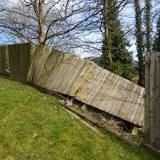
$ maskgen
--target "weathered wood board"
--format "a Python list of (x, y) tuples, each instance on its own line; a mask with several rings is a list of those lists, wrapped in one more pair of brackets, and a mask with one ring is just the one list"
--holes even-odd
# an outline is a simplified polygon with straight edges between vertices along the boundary
[(145, 144), (148, 146), (150, 146), (158, 151), (160, 151), (160, 53), (156, 52), (152, 52), (151, 56), (150, 54), (146, 55), (145, 60), (145, 83), (146, 92), (145, 107), (145, 128), (144, 126), (145, 132)]
[(26, 82), (27, 76), (28, 71), (30, 66), (30, 52), (31, 44), (27, 43), (23, 44), (16, 44), (8, 46), (9, 58), (10, 68), (11, 74), (11, 78), (18, 81), (25, 82)]
[(0, 74), (5, 75), (7, 74), (7, 71), (9, 71), (9, 59), (8, 50), (8, 46), (0, 46)]
[(98, 66), (92, 62), (87, 60), (81, 59), (71, 54), (63, 53), (53, 49), (41, 46), (32, 46), (32, 50), (31, 52), (32, 58), (27, 78), (28, 81), (44, 88), (51, 90), (71, 96), (80, 101), (87, 104), (120, 118), (139, 126), (143, 126), (144, 122), (144, 88), (141, 87)]

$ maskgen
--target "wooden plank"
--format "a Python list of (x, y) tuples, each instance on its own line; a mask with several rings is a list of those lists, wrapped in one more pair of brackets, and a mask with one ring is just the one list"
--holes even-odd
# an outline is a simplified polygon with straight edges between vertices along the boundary
[(156, 78), (155, 71), (155, 60), (156, 56), (155, 53), (151, 55), (151, 61), (150, 76), (150, 103), (149, 118), (149, 124), (150, 140), (150, 144), (153, 146), (155, 146), (155, 123), (154, 119), (155, 109), (155, 89), (156, 91), (155, 84), (155, 79), (156, 81), (155, 76)]
[(149, 114), (150, 110), (150, 62), (151, 64), (150, 59), (151, 58), (149, 54), (148, 53), (145, 57), (145, 110), (144, 123), (144, 127), (145, 137), (144, 135), (145, 139), (145, 143), (148, 144), (150, 143), (150, 121), (149, 123), (150, 119), (150, 112)]
[[(76, 62), (79, 62), (77, 58), (75, 57), (76, 58), (71, 58), (74, 60), (69, 62), (72, 63), (68, 65), (68, 70), (66, 71), (68, 71), (65, 77), (63, 82), (62, 87), (64, 89), (64, 93), (67, 94), (75, 80), (75, 77), (77, 77), (77, 73), (78, 73), (77, 71), (78, 71), (80, 70), (81, 70), (79, 64)], [(74, 71), (75, 73), (72, 77), (71, 79), (70, 76)], [(77, 66), (78, 65), (77, 69), (78, 70), (76, 71), (75, 71), (75, 66)]]
[(158, 144), (159, 143), (157, 147), (158, 147), (159, 151), (160, 149), (160, 135), (159, 137), (160, 134), (160, 53), (158, 53), (158, 71), (157, 69), (158, 73), (157, 72), (158, 76), (158, 83), (157, 81), (158, 85), (158, 89), (157, 92), (158, 90), (157, 100), (158, 98), (157, 103), (158, 103), (157, 106), (158, 107), (157, 114), (158, 114), (157, 119), (158, 127), (157, 125), (158, 129), (158, 134), (157, 132), (158, 136), (159, 139), (158, 140)]
[(141, 92), (139, 96), (138, 95), (137, 103), (134, 108), (133, 113), (132, 111), (132, 116), (130, 117), (130, 121), (134, 122), (134, 120), (136, 117), (136, 113), (139, 112), (140, 106), (139, 104), (141, 104), (141, 100), (143, 96), (143, 90), (141, 90)]
[[(143, 107), (145, 106), (141, 105), (140, 105), (137, 110), (133, 121), (135, 122), (133, 123), (139, 124), (141, 114), (143, 111)], [(143, 97), (141, 97), (140, 103), (142, 103), (143, 99)]]
[(6, 75), (6, 57), (5, 46), (1, 46), (0, 49), (0, 74), (4, 75), (5, 73)]
[(100, 77), (102, 78), (99, 78), (99, 84), (96, 91), (95, 92), (93, 97), (90, 101), (93, 106), (96, 106), (96, 108), (100, 108), (99, 109), (103, 107), (103, 106), (102, 102), (101, 104), (99, 103), (103, 101), (104, 103), (104, 99), (101, 98), (107, 96), (107, 94), (105, 94), (106, 87), (105, 89), (104, 85), (106, 80), (108, 76), (109, 72), (104, 72), (106, 71), (102, 70), (101, 71)]
[(116, 103), (117, 105), (117, 101), (116, 97), (117, 97), (115, 93), (119, 91), (117, 89), (120, 81), (119, 77), (118, 77), (114, 74), (113, 80), (114, 78), (113, 83), (113, 87), (111, 89), (112, 91), (111, 96), (116, 98), (114, 99), (116, 100), (112, 99), (111, 106), (112, 106), (110, 110), (110, 112), (115, 114), (117, 107)]
[(160, 149), (160, 53), (156, 52), (156, 91), (155, 89), (156, 93), (156, 100), (155, 104), (156, 102), (155, 108), (156, 106), (155, 111), (155, 116), (154, 114), (155, 120), (155, 140), (156, 144), (155, 145), (156, 149)]
[(102, 86), (106, 78), (106, 74), (104, 74), (103, 69), (102, 71), (99, 67), (99, 70), (97, 74), (96, 78), (93, 85), (92, 83), (93, 86), (94, 84), (97, 86), (93, 88), (95, 89), (92, 90), (92, 96), (90, 96), (89, 101), (89, 103), (95, 103), (93, 102), (97, 100), (94, 98), (97, 98), (96, 94), (100, 91), (100, 89)]
[(8, 49), (9, 51), (10, 71), (11, 69), (11, 78), (18, 81), (26, 82), (28, 72), (30, 64), (30, 44), (26, 43), (28, 44), (22, 44), (10, 45)]
[[(34, 83), (34, 84), (59, 93), (66, 94), (73, 97), (78, 100), (91, 106), (99, 109), (113, 115), (130, 122), (135, 123), (129, 119), (134, 120), (136, 115), (137, 111), (133, 111), (143, 105), (140, 101), (143, 95), (139, 93), (144, 92), (143, 88), (129, 81), (106, 70), (98, 66), (92, 62), (78, 58), (70, 54), (66, 54), (59, 52), (50, 51), (50, 49), (40, 48), (40, 51), (37, 45), (37, 49), (31, 50), (36, 53), (31, 53), (32, 57), (33, 57), (30, 69), (28, 76), (28, 80)], [(135, 113), (132, 119), (131, 119), (132, 113)], [(42, 55), (44, 51), (45, 55)], [(135, 91), (134, 88), (138, 88)]]

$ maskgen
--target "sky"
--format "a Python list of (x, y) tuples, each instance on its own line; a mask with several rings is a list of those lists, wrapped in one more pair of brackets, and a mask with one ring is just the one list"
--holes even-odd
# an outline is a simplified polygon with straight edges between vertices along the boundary
[(134, 29), (135, 23), (135, 15), (134, 8), (133, 4), (129, 4), (131, 5), (127, 5), (120, 14), (120, 18), (123, 30), (125, 31), (123, 32), (126, 32), (131, 29), (132, 29), (131, 32), (126, 35), (127, 39), (130, 41), (131, 47), (130, 46), (129, 51), (133, 52), (134, 53), (133, 55), (134, 59), (137, 59), (136, 45), (135, 42), (136, 44), (136, 39), (134, 35), (134, 33), (135, 27)]
[[(127, 5), (120, 14), (120, 18), (119, 16), (122, 26), (122, 27), (124, 31), (128, 31), (127, 30), (132, 28), (131, 32), (130, 33), (126, 35), (127, 39), (130, 41), (131, 47), (129, 48), (128, 49), (134, 53), (133, 56), (136, 61), (137, 59), (136, 44), (135, 46), (136, 40), (134, 34), (135, 16), (134, 10), (134, 6), (132, 5)], [(76, 55), (77, 55), (83, 58), (85, 57), (92, 56), (99, 56), (99, 54), (95, 53), (84, 53), (83, 50), (79, 49), (78, 49), (75, 51)], [(2, 35), (0, 39), (0, 43), (3, 44), (7, 39), (6, 35)], [(93, 39), (98, 36), (96, 34), (92, 34), (89, 38)], [(15, 3), (19, 0), (8, 0), (11, 1), (13, 3)]]

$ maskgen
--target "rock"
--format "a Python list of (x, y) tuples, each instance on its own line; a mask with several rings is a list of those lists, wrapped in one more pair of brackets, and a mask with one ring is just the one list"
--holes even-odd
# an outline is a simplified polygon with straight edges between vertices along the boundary
[(81, 108), (83, 111), (87, 111), (87, 105), (85, 104), (83, 104)]
[(34, 133), (33, 138), (39, 137), (38, 136), (38, 134)]
[(65, 104), (65, 106), (69, 107), (73, 107), (73, 100), (75, 99), (68, 100), (68, 98)]
[(132, 131), (132, 136), (137, 136), (138, 132), (139, 132), (139, 128), (135, 127), (134, 127)]
[(59, 101), (63, 106), (65, 104), (65, 100), (59, 100)]
[(106, 118), (102, 117), (101, 121), (103, 122), (107, 122)]

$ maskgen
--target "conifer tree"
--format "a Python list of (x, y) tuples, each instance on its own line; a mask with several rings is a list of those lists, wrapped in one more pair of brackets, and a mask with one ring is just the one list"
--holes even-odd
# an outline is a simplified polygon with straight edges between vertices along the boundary
[(145, 10), (145, 19), (146, 33), (146, 47), (148, 52), (151, 52), (152, 46), (152, 33), (151, 35), (152, 29), (151, 15), (152, 3), (151, 5), (152, 0), (145, 0), (146, 9)]
[(132, 55), (127, 49), (128, 46), (129, 48), (129, 43), (125, 37), (124, 34), (124, 32), (122, 31), (120, 22), (118, 18), (118, 13), (117, 0), (111, 0), (113, 1), (108, 0), (104, 0), (104, 5), (103, 3), (104, 9), (104, 20), (103, 22), (105, 31), (104, 36), (103, 46), (102, 51), (102, 61), (104, 68), (105, 68), (123, 77), (131, 80), (134, 72), (132, 66)]
[(157, 21), (157, 32), (155, 36), (153, 47), (153, 50), (156, 51), (160, 52), (160, 16)]
[(139, 79), (138, 84), (142, 86), (144, 86), (144, 40), (143, 36), (142, 23), (142, 12), (140, 2), (139, 0), (134, 0), (135, 12), (136, 27), (135, 30), (136, 39), (137, 49), (138, 65), (138, 69)]

